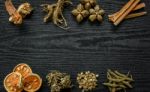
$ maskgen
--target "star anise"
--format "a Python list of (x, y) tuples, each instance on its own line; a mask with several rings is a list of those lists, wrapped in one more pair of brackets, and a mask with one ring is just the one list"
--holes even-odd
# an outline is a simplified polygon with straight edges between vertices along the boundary
[(89, 14), (88, 10), (85, 10), (83, 5), (81, 4), (79, 4), (76, 9), (73, 10), (72, 13), (75, 17), (76, 15), (76, 20), (79, 22), (81, 22), (84, 18), (88, 16)]
[(89, 19), (91, 22), (95, 22), (93, 21), (98, 20), (100, 23), (103, 19), (102, 15), (104, 14), (104, 10), (99, 7), (101, 6), (97, 5), (93, 8), (95, 9), (91, 9), (89, 10), (90, 14)]

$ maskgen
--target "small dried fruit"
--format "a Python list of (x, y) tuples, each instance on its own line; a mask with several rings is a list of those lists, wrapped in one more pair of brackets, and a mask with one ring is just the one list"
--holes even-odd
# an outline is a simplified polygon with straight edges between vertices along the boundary
[(22, 63), (20, 64), (18, 64), (13, 70), (13, 72), (17, 72), (21, 74), (23, 78), (24, 78), (32, 73), (32, 71), (30, 67), (29, 66), (29, 65)]
[(81, 4), (79, 4), (76, 9), (73, 10), (72, 13), (75, 17), (76, 15), (76, 19), (79, 23), (80, 22), (86, 17), (90, 14), (89, 13), (87, 10), (85, 10), (83, 5)]
[(40, 89), (40, 88), (42, 84), (42, 80), (39, 75), (35, 74), (32, 74), (28, 75), (28, 76), (24, 78), (23, 83), (24, 90), (28, 92), (35, 92)]
[(33, 9), (30, 3), (24, 3), (22, 4), (18, 7), (17, 12), (24, 18), (31, 13)]
[(97, 2), (95, 1), (97, 0), (81, 0), (81, 2), (85, 7), (86, 10), (90, 10), (89, 9), (93, 7), (91, 6), (95, 6)]
[(81, 88), (83, 92), (86, 91), (90, 91), (96, 88), (97, 84), (98, 79), (97, 81), (97, 79), (98, 75), (90, 72), (91, 71), (86, 71), (88, 72), (81, 72), (81, 73), (77, 75), (77, 81), (79, 85), (79, 88)]
[(96, 20), (98, 20), (100, 22), (103, 20), (102, 15), (104, 14), (104, 10), (99, 7), (99, 5), (97, 5), (93, 8), (95, 9), (91, 9), (89, 10), (90, 14), (89, 19), (92, 23), (93, 22)]
[(4, 81), (4, 85), (5, 89), (9, 92), (21, 92), (23, 90), (22, 85), (22, 75), (21, 74), (16, 72), (13, 72), (9, 74), (5, 77)]

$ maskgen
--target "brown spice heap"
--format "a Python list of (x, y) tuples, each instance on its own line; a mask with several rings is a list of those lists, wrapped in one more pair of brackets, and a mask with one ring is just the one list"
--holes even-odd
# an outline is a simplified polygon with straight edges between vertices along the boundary
[(9, 21), (15, 24), (22, 24), (23, 20), (23, 18), (27, 15), (31, 13), (32, 9), (31, 5), (28, 3), (24, 3), (20, 5), (18, 9), (16, 9), (11, 0), (6, 0), (5, 3), (5, 5), (6, 9), (10, 16), (9, 19)]
[(81, 72), (81, 73), (77, 75), (77, 81), (79, 85), (79, 88), (83, 89), (82, 90), (82, 92), (86, 91), (90, 91), (96, 88), (97, 84), (98, 79), (97, 81), (97, 79), (98, 75), (90, 72), (91, 71), (86, 71), (88, 72)]
[(58, 71), (51, 71), (46, 77), (46, 78), (48, 82), (49, 87), (50, 85), (51, 92), (59, 92), (64, 89), (67, 89), (72, 87), (71, 82), (70, 75), (66, 74), (67, 73), (62, 73)]
[(130, 75), (129, 71), (127, 75), (120, 73), (117, 71), (108, 70), (107, 75), (108, 82), (107, 83), (103, 83), (104, 85), (108, 87), (110, 92), (117, 92), (122, 90), (126, 90), (128, 88), (133, 88), (131, 84), (131, 82), (133, 82), (134, 81), (131, 74)]
[(7, 75), (4, 80), (4, 85), (5, 89), (9, 92), (22, 92), (24, 90), (28, 92), (35, 92), (40, 89), (40, 88), (42, 84), (42, 80), (39, 75), (38, 75), (34, 73), (32, 73), (32, 69), (26, 64), (22, 63), (20, 64), (18, 64), (13, 70), (13, 72)]
[(118, 25), (125, 19), (127, 19), (137, 17), (142, 16), (146, 14), (147, 14), (147, 12), (133, 13), (130, 12), (135, 11), (145, 7), (145, 3), (140, 3), (140, 0), (129, 0), (129, 1), (126, 5), (125, 3), (125, 7), (124, 5), (123, 8), (119, 11), (118, 12), (111, 15), (108, 15), (109, 19), (109, 20), (113, 22), (113, 24), (117, 26)]
[(62, 12), (63, 12), (64, 5), (69, 4), (71, 4), (71, 1), (69, 0), (58, 0), (57, 3), (53, 4), (42, 4), (41, 6), (43, 7), (43, 11), (47, 13), (48, 13), (44, 18), (44, 22), (47, 22), (49, 20), (53, 21), (53, 23), (59, 27), (64, 29), (68, 28), (68, 25), (65, 18), (64, 17)]

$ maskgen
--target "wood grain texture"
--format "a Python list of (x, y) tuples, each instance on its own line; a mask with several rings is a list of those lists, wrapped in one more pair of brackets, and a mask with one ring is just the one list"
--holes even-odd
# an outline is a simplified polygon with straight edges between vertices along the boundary
[[(3, 85), (3, 80), (6, 75), (12, 71), (13, 67), (17, 64), (22, 62), (27, 63), (31, 66), (34, 72), (39, 74), (43, 79), (43, 85), (39, 92), (49, 92), (46, 82), (45, 77), (49, 70), (59, 70), (70, 74), (74, 84), (76, 85), (76, 73), (83, 71), (90, 70), (100, 75), (99, 83), (99, 87), (92, 92), (108, 92), (107, 88), (100, 84), (106, 80), (106, 73), (107, 69), (116, 69), (122, 72), (126, 73), (130, 70), (133, 75), (136, 81), (133, 85), (135, 89), (127, 90), (127, 92), (149, 92), (150, 82), (150, 73), (149, 69), (150, 65), (150, 17), (149, 15), (137, 18), (124, 21), (120, 26), (116, 28), (112, 26), (110, 22), (108, 22), (107, 15), (117, 11), (124, 4), (129, 0), (98, 0), (99, 4), (104, 8), (106, 12), (104, 22), (100, 24), (98, 23), (94, 23), (92, 24), (85, 20), (84, 22), (80, 24), (76, 23), (74, 18), (70, 12), (79, 2), (79, 0), (72, 0), (74, 6), (69, 6), (64, 10), (64, 14), (67, 19), (70, 29), (67, 31), (62, 30), (51, 23), (43, 24), (43, 18), (44, 14), (41, 9), (40, 4), (48, 3), (52, 3), (57, 0), (27, 0), (32, 4), (35, 9), (31, 17), (24, 20), (24, 24), (19, 27), (15, 26), (8, 22), (8, 15), (5, 9), (4, 4), (4, 0), (0, 0), (0, 92), (5, 92)], [(150, 0), (141, 0), (146, 3), (146, 9), (149, 14), (150, 11)], [(13, 0), (17, 7), (23, 0)], [(72, 88), (72, 92), (82, 92), (76, 87)]]

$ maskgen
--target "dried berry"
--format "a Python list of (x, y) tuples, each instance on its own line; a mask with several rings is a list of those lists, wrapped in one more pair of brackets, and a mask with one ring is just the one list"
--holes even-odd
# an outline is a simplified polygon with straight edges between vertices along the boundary
[(93, 7), (91, 6), (95, 6), (97, 2), (95, 1), (97, 0), (81, 0), (81, 2), (85, 7), (86, 10), (90, 10), (89, 9)]
[(102, 15), (104, 14), (104, 10), (99, 7), (99, 5), (97, 5), (93, 8), (95, 9), (90, 9), (89, 11), (90, 13), (89, 20), (92, 22), (96, 20), (98, 20), (100, 22), (103, 20)]
[(97, 79), (98, 75), (90, 72), (91, 71), (86, 71), (88, 72), (81, 72), (81, 73), (77, 75), (77, 81), (79, 85), (79, 88), (81, 88), (83, 92), (86, 91), (90, 91), (94, 89), (95, 87), (96, 89), (98, 79), (97, 81)]
[(51, 92), (59, 92), (63, 89), (71, 88), (72, 87), (71, 82), (70, 75), (66, 74), (67, 73), (62, 73), (58, 71), (53, 71), (47, 75), (46, 78), (48, 82), (49, 87), (50, 85)]
[(76, 15), (76, 19), (79, 23), (80, 22), (86, 17), (90, 14), (89, 13), (87, 10), (85, 10), (83, 5), (81, 4), (79, 4), (76, 9), (73, 10), (72, 13), (75, 17)]

